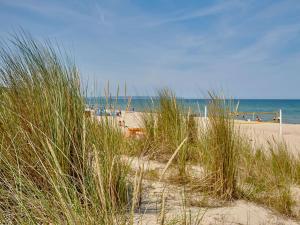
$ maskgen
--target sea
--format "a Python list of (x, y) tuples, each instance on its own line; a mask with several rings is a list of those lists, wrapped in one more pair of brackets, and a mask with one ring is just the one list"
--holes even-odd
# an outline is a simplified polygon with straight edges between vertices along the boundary
[[(282, 122), (289, 124), (300, 124), (300, 99), (236, 99), (232, 100), (229, 100), (232, 107), (239, 112), (241, 112), (238, 119), (246, 119), (255, 120), (257, 115), (263, 121), (271, 121), (276, 116), (276, 112), (282, 111)], [(130, 104), (129, 104), (129, 98), (123, 97), (117, 97), (119, 98), (112, 97), (108, 100), (103, 97), (90, 97), (86, 98), (86, 104), (95, 108), (112, 107), (118, 110), (124, 110), (127, 108), (131, 111), (147, 111), (150, 109), (154, 109), (158, 104), (158, 99), (155, 97), (139, 97), (131, 97)], [(210, 99), (196, 99), (178, 98), (178, 102), (187, 108), (190, 108), (192, 112), (199, 115), (204, 116), (205, 107), (209, 104)], [(253, 113), (246, 115), (242, 118), (242, 112), (256, 112), (257, 114)], [(270, 112), (270, 114), (260, 114), (260, 112)]]

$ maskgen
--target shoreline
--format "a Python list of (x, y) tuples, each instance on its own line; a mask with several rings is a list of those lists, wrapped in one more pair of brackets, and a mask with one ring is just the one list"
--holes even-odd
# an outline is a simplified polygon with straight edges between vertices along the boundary
[[(275, 113), (279, 113), (280, 110), (282, 110), (282, 122), (288, 124), (300, 124), (300, 99), (289, 100), (291, 99), (237, 99), (233, 100), (230, 105), (235, 109), (231, 109), (241, 114), (236, 118), (243, 120), (242, 115), (247, 114), (246, 118), (247, 117), (252, 120), (255, 120), (252, 113), (256, 114), (257, 112), (259, 117), (265, 121), (272, 121)], [(154, 110), (158, 105), (158, 100), (153, 101), (152, 97), (142, 99), (133, 97), (129, 99), (120, 99), (116, 102), (112, 101), (105, 104), (104, 98), (101, 101), (101, 97), (94, 97), (96, 98), (91, 98), (86, 101), (88, 105), (102, 108), (106, 106), (112, 106), (115, 110), (121, 109), (125, 110), (126, 109), (131, 111), (133, 108), (135, 112), (146, 112), (150, 110)], [(206, 99), (192, 98), (183, 99), (179, 97), (178, 100), (182, 106), (186, 109), (190, 109), (192, 113), (198, 116), (204, 116), (205, 106), (207, 106), (210, 100)]]

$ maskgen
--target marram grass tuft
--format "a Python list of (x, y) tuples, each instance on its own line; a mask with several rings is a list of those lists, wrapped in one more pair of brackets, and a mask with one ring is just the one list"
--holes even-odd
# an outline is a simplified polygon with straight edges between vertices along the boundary
[(120, 220), (123, 210), (127, 207), (128, 199), (128, 183), (126, 179), (127, 169), (119, 159), (118, 151), (122, 148), (122, 136), (119, 130), (112, 124), (105, 120), (96, 123), (84, 117), (84, 100), (81, 94), (78, 70), (73, 62), (62, 56), (56, 48), (52, 47), (51, 43), (42, 43), (34, 40), (28, 35), (22, 33), (13, 37), (11, 41), (2, 47), (0, 54), (1, 61), (0, 70), (1, 87), (0, 98), (0, 200), (0, 206), (1, 222), (19, 224), (103, 224), (122, 223), (126, 220)]

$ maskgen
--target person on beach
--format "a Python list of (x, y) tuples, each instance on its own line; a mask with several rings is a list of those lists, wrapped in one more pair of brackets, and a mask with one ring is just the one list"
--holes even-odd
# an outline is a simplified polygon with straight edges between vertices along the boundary
[(119, 108), (120, 109), (116, 112), (116, 116), (121, 117), (121, 109)]
[(256, 119), (256, 121), (259, 122), (263, 121), (262, 120), (257, 114)]

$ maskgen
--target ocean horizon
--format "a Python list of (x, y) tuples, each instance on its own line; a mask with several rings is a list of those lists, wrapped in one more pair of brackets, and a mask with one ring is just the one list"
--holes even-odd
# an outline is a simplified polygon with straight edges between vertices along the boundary
[[(282, 111), (282, 122), (289, 124), (300, 124), (300, 99), (232, 99), (233, 104), (238, 106), (238, 112), (277, 112)], [(131, 96), (130, 110), (139, 111), (146, 111), (150, 108), (154, 107), (158, 104), (157, 96), (150, 97), (148, 96)], [(189, 107), (193, 113), (204, 115), (204, 108), (208, 103), (210, 99), (190, 98), (180, 98), (179, 96), (178, 101), (185, 107)], [(127, 106), (129, 97), (119, 96), (117, 99), (115, 96), (110, 98), (109, 104), (114, 105), (116, 108), (124, 110)], [(95, 106), (102, 107), (106, 104), (107, 101), (105, 97), (87, 97), (86, 100), (87, 104)], [(260, 118), (264, 121), (271, 121), (275, 114), (271, 114), (263, 115), (258, 114)], [(242, 119), (247, 119), (254, 120), (256, 116), (256, 113), (245, 118), (239, 118)]]

